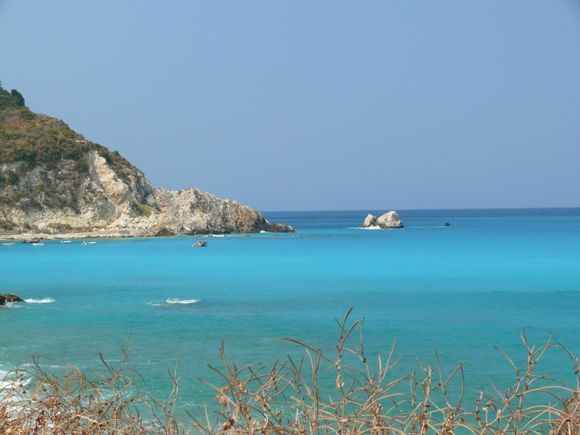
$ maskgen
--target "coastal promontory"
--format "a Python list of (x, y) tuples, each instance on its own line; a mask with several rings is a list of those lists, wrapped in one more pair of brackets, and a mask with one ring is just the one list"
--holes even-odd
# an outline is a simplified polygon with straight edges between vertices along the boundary
[(291, 226), (271, 223), (260, 213), (233, 200), (221, 199), (197, 189), (171, 190), (154, 187), (140, 170), (119, 154), (89, 140), (73, 130), (64, 122), (48, 116), (34, 113), (27, 108), (21, 94), (14, 90), (10, 92), (0, 87), (0, 238), (59, 237), (122, 237), (222, 233), (250, 233), (262, 231), (283, 232), (294, 231)]

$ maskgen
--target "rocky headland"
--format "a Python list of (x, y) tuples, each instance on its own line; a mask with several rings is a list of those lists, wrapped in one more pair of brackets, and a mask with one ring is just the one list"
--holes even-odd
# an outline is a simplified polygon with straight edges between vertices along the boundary
[(368, 214), (363, 223), (363, 228), (379, 228), (383, 229), (398, 228), (403, 228), (403, 223), (400, 217), (396, 211), (391, 210), (378, 217), (371, 214)]
[(0, 239), (61, 238), (170, 236), (179, 234), (252, 233), (261, 231), (280, 232), (291, 232), (294, 228), (281, 224), (271, 223), (260, 213), (233, 200), (221, 199), (197, 189), (171, 190), (153, 187), (142, 172), (119, 154), (91, 141), (69, 128), (64, 122), (48, 116), (34, 113), (25, 106), (23, 96), (16, 91), (8, 92), (0, 87)]

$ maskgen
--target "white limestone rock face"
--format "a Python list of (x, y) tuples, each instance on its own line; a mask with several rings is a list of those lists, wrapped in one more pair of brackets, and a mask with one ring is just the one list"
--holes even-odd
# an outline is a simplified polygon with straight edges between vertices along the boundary
[(363, 223), (363, 228), (378, 227), (382, 229), (401, 228), (404, 226), (400, 217), (396, 211), (391, 210), (378, 217), (378, 218), (371, 214), (368, 214)]
[(219, 199), (209, 193), (192, 188), (177, 191), (164, 189), (158, 189), (155, 193), (155, 198), (160, 210), (154, 217), (155, 222), (152, 227), (152, 231), (167, 231), (177, 234), (200, 234), (223, 233), (252, 233), (262, 231), (277, 231), (286, 232), (293, 231), (292, 227), (270, 223), (258, 212), (235, 201), (224, 199)]
[(94, 170), (95, 178), (111, 201), (115, 204), (120, 205), (125, 205), (130, 197), (130, 190), (128, 185), (121, 181), (117, 175), (108, 165), (105, 159), (97, 154), (96, 152), (92, 152), (90, 161)]
[(402, 228), (403, 224), (400, 217), (396, 211), (391, 210), (378, 217), (376, 223), (380, 228)]
[[(69, 160), (62, 160), (53, 167), (42, 165), (23, 174), (16, 185), (0, 186), (0, 237), (6, 238), (70, 236), (75, 237), (126, 237), (189, 234), (275, 232), (292, 232), (293, 227), (268, 222), (260, 213), (235, 201), (220, 199), (198, 189), (172, 190), (154, 188), (140, 171), (124, 159), (116, 166), (110, 163), (96, 151), (92, 150), (86, 154), (88, 169), (80, 173)], [(16, 164), (8, 168), (0, 167), (3, 172), (18, 168)]]
[(365, 228), (368, 228), (376, 225), (377, 218), (373, 215), (372, 214), (368, 214), (365, 219), (362, 226)]

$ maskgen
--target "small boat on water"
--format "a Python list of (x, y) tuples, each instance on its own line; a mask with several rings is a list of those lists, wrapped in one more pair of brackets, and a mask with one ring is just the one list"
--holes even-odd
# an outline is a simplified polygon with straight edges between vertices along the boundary
[(6, 243), (2, 243), (1, 246), (12, 246), (15, 244), (10, 242), (4, 242)]
[(205, 241), (201, 240), (203, 241), (198, 241), (192, 244), (192, 247), (206, 247), (207, 245), (207, 241)]
[(44, 243), (41, 241), (36, 243), (31, 243), (32, 246), (44, 246)]
[(95, 241), (84, 241), (83, 240), (82, 245), (92, 245), (98, 243)]
[(68, 244), (72, 242), (69, 240), (61, 240), (60, 243), (63, 244)]
[(42, 243), (42, 239), (38, 238), (34, 239), (28, 239), (23, 241), (24, 244), (37, 244)]

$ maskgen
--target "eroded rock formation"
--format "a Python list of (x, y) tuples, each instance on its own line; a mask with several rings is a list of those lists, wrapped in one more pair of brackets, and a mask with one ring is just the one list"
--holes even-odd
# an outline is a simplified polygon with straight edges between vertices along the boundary
[(72, 130), (63, 122), (47, 116), (33, 113), (19, 101), (15, 101), (8, 92), (0, 88), (0, 238), (54, 237), (61, 234), (70, 237), (119, 237), (214, 233), (256, 232), (263, 231), (286, 232), (294, 230), (291, 226), (269, 223), (261, 213), (232, 200), (221, 199), (197, 189), (171, 190), (154, 188), (140, 170), (118, 154), (88, 140)]
[(373, 214), (368, 214), (364, 221), (362, 226), (365, 228), (369, 228), (376, 227), (384, 229), (395, 228), (402, 228), (403, 224), (400, 217), (396, 211), (391, 210), (376, 218)]

